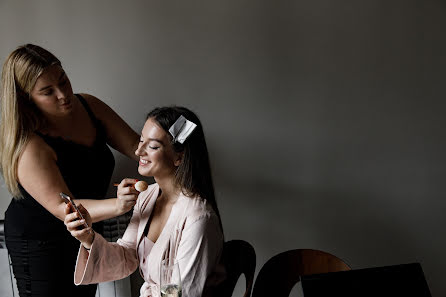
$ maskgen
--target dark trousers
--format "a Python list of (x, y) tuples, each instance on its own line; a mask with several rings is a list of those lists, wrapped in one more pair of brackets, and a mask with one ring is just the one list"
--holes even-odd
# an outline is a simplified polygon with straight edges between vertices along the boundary
[(6, 233), (6, 245), (12, 261), (14, 275), (16, 279), (20, 297), (76, 297), (94, 297), (97, 285), (82, 285), (78, 286), (74, 285), (74, 271), (79, 243), (75, 240), (34, 240), (19, 238), (10, 238)]

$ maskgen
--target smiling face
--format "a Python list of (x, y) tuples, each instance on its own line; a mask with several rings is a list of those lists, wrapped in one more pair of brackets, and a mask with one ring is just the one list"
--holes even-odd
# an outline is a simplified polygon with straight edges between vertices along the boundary
[(52, 65), (42, 73), (37, 80), (35, 85), (31, 91), (30, 95), (32, 100), (39, 110), (47, 117), (60, 117), (69, 114), (72, 110), (73, 90), (72, 92), (71, 84), (63, 69), (60, 65)]
[(138, 170), (139, 173), (144, 176), (152, 176), (157, 179), (166, 178), (174, 178), (176, 168), (181, 164), (181, 153), (175, 152), (171, 143), (171, 138), (168, 134), (153, 118), (149, 118), (146, 122), (143, 128), (138, 148), (135, 153), (140, 158)]

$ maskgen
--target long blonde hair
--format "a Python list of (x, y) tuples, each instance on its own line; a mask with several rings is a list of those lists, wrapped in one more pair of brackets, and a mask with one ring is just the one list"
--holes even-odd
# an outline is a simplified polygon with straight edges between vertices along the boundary
[(0, 157), (1, 161), (0, 166), (7, 188), (14, 197), (18, 198), (22, 197), (18, 184), (17, 172), (18, 162), (22, 152), (28, 141), (31, 134), (40, 128), (44, 125), (44, 118), (32, 102), (30, 94), (39, 76), (50, 66), (61, 63), (53, 54), (38, 46), (30, 44), (27, 44), (19, 47), (10, 54), (3, 65), (1, 81), (1, 95), (0, 144)]

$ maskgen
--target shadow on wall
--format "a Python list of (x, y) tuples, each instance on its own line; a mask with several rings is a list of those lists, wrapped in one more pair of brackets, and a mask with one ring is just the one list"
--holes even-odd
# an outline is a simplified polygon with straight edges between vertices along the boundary
[(336, 255), (345, 261), (354, 269), (403, 263), (420, 262), (423, 267), (428, 283), (433, 281), (430, 275), (440, 275), (446, 264), (440, 261), (442, 244), (439, 239), (422, 240), (422, 236), (426, 237), (433, 235), (421, 230), (418, 221), (423, 219), (423, 213), (411, 212), (397, 205), (401, 201), (396, 197), (384, 197), (370, 189), (366, 192), (349, 192), (349, 189), (328, 189), (304, 186), (287, 186), (270, 183), (265, 180), (258, 180), (248, 177), (241, 180), (236, 180), (218, 171), (216, 185), (219, 205), (225, 230), (226, 240), (235, 239), (244, 239), (253, 244), (257, 253), (257, 271), (273, 255), (286, 250), (298, 248), (311, 248), (323, 250)]
[[(431, 290), (435, 291), (430, 274), (440, 275), (446, 263), (437, 260), (443, 258), (440, 252), (442, 244), (434, 241), (421, 239), (432, 235), (417, 224), (421, 220), (426, 224), (426, 214), (416, 211), (416, 205), (410, 208), (410, 201), (406, 201), (397, 196), (383, 195), (372, 188), (353, 191), (359, 187), (331, 188), (324, 186), (278, 183), (279, 179), (266, 179), (259, 170), (258, 176), (247, 175), (242, 178), (243, 172), (234, 173), (225, 171), (216, 158), (214, 172), (216, 193), (225, 230), (226, 240), (235, 239), (244, 239), (254, 245), (257, 255), (257, 272), (270, 257), (285, 250), (300, 248), (311, 248), (323, 250), (336, 255), (348, 263), (353, 269), (402, 263), (421, 262)], [(142, 179), (137, 170), (137, 162), (115, 153), (116, 165), (112, 180), (118, 182), (123, 178), (128, 177)], [(116, 195), (116, 187), (110, 187), (108, 198)], [(136, 276), (135, 287), (139, 285), (140, 277)]]

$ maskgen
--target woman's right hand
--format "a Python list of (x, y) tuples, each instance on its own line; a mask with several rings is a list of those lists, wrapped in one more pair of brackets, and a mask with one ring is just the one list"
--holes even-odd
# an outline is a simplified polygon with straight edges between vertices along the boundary
[[(73, 210), (73, 208), (70, 203), (65, 206), (65, 216), (64, 223), (67, 229), (71, 234), (75, 238), (80, 241), (85, 248), (90, 249), (94, 239), (94, 232), (91, 226), (92, 222), (90, 215), (86, 209), (79, 203), (78, 207), (84, 219), (81, 219), (77, 212)], [(89, 227), (85, 229), (85, 220)]]

